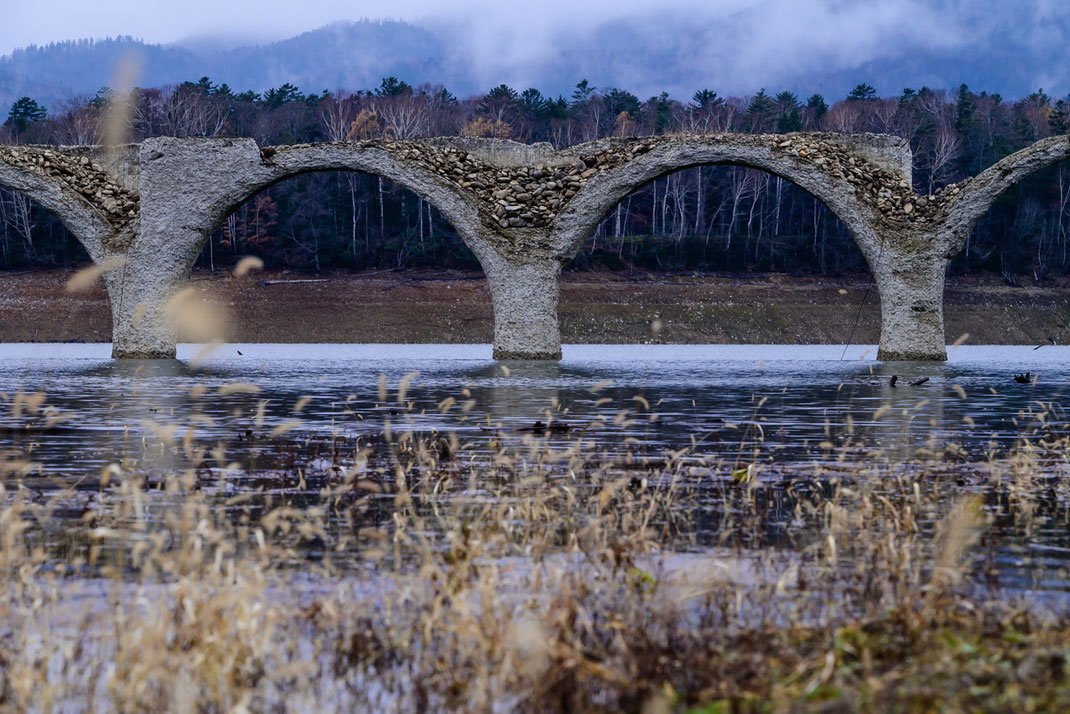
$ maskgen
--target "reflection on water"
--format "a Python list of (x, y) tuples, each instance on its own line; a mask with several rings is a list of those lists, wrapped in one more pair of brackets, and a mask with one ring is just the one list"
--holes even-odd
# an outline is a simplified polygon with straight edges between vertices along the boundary
[[(759, 475), (796, 474), (820, 465), (833, 469), (838, 462), (886, 461), (890, 466), (919, 455), (982, 463), (989, 452), (1007, 450), (1026, 432), (1064, 429), (1063, 393), (1070, 381), (1070, 347), (961, 347), (952, 351), (948, 363), (877, 363), (873, 347), (842, 348), (834, 346), (566, 346), (562, 362), (493, 362), (489, 346), (431, 345), (224, 345), (197, 368), (189, 364), (200, 348), (182, 345), (176, 361), (112, 362), (108, 345), (0, 345), (0, 393), (45, 392), (47, 405), (71, 417), (47, 427), (45, 414), (29, 426), (1, 423), (4, 452), (30, 452), (39, 469), (23, 483), (39, 490), (74, 484), (93, 489), (109, 464), (135, 463), (148, 477), (184, 468), (191, 449), (215, 450), (212, 459), (255, 467), (270, 449), (264, 436), (299, 419), (293, 435), (354, 443), (373, 439), (385, 430), (453, 433), (475, 454), (491, 454), (506, 439), (518, 445), (530, 433), (567, 445), (579, 440), (602, 458), (663, 459), (669, 452), (694, 446), (687, 458), (719, 461), (734, 467), (756, 463)], [(1054, 521), (1029, 544), (1010, 547), (999, 555), (1004, 561), (1041, 563), (1051, 586), (1060, 583), (1053, 573), (1070, 561), (1063, 526)], [(1012, 375), (1027, 372), (1037, 377), (1033, 384), (1015, 384)], [(566, 425), (568, 430), (541, 429), (548, 422)], [(403, 395), (398, 392), (404, 378), (414, 372)], [(789, 515), (777, 527), (790, 529)]]
[[(624, 449), (630, 436), (650, 455), (690, 445), (692, 436), (702, 439), (697, 454), (730, 456), (758, 438), (776, 450), (779, 465), (825, 458), (828, 447), (879, 448), (887, 454), (904, 458), (919, 448), (958, 444), (976, 459), (995, 445), (1008, 446), (1040, 416), (1057, 424), (1063, 420), (1062, 395), (1070, 381), (1070, 347), (959, 347), (946, 364), (872, 362), (873, 349), (854, 348), (843, 361), (836, 346), (566, 346), (562, 362), (495, 362), (487, 358), (488, 347), (447, 345), (225, 345), (198, 369), (187, 364), (197, 348), (183, 345), (176, 361), (112, 362), (106, 345), (0, 345), (0, 392), (45, 392), (48, 404), (76, 416), (36, 442), (35, 457), (49, 472), (86, 475), (118, 460), (153, 431), (152, 422), (188, 425), (194, 413), (211, 417), (197, 421), (197, 439), (230, 442), (242, 434), (261, 401), (265, 402), (261, 428), (270, 429), (294, 417), (292, 409), (301, 397), (310, 397), (300, 415), (303, 431), (376, 434), (401, 409), (416, 429), (453, 430), (472, 437), (491, 425), (520, 430), (551, 417), (569, 425), (605, 424), (582, 435), (610, 453)], [(237, 381), (255, 383), (260, 393), (238, 392), (218, 399), (217, 388)], [(395, 401), (401, 377), (419, 371), (408, 387), (404, 408)], [(1037, 377), (1036, 384), (1015, 384), (1012, 375), (1028, 371)], [(444, 417), (438, 407), (448, 397), (459, 405)], [(388, 398), (380, 401), (379, 378), (386, 374)], [(622, 410), (629, 410), (624, 424), (613, 424)], [(471, 409), (462, 417), (459, 409), (471, 399)], [(909, 386), (920, 377), (929, 378), (923, 385)]]

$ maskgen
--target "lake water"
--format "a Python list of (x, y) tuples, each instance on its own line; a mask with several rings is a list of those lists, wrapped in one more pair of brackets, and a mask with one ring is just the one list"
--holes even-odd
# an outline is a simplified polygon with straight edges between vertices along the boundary
[[(145, 431), (147, 421), (187, 425), (193, 413), (211, 416), (197, 427), (198, 439), (232, 441), (242, 433), (260, 400), (267, 400), (260, 426), (268, 430), (294, 417), (292, 409), (301, 397), (310, 397), (300, 416), (302, 430), (313, 432), (377, 433), (391, 417), (418, 430), (449, 430), (473, 436), (491, 425), (509, 430), (530, 428), (550, 410), (558, 422), (578, 427), (599, 419), (607, 423), (584, 435), (612, 453), (631, 437), (650, 455), (691, 445), (691, 437), (707, 437), (698, 453), (729, 455), (757, 439), (780, 448), (780, 465), (823, 458), (819, 443), (876, 447), (900, 457), (924, 445), (961, 444), (973, 457), (983, 454), (994, 443), (1009, 446), (1042, 414), (1052, 425), (1064, 421), (1063, 396), (1070, 384), (1070, 347), (958, 347), (946, 363), (877, 363), (873, 346), (844, 349), (836, 346), (605, 346), (567, 345), (561, 362), (494, 362), (488, 345), (225, 345), (214, 350), (198, 368), (189, 365), (201, 348), (182, 344), (176, 361), (112, 362), (109, 345), (0, 344), (0, 393), (45, 392), (47, 404), (76, 416), (40, 442), (34, 456), (52, 474), (86, 475), (120, 459), (132, 435)], [(215, 398), (216, 389), (233, 382), (254, 383), (261, 392)], [(398, 418), (397, 390), (402, 377), (417, 372), (408, 385), (404, 420)], [(474, 399), (465, 416), (457, 409), (442, 417), (438, 405), (450, 396), (461, 404)], [(1013, 375), (1030, 372), (1036, 383), (1015, 384)], [(379, 399), (380, 374), (386, 376), (387, 400)], [(614, 425), (612, 420), (627, 408), (628, 423)], [(206, 388), (205, 396), (190, 396), (197, 386)], [(917, 378), (929, 378), (922, 385), (909, 386)]]
[[(297, 443), (370, 442), (384, 431), (455, 434), (472, 457), (489, 456), (505, 442), (519, 449), (534, 435), (565, 447), (578, 441), (603, 458), (659, 463), (671, 452), (690, 447), (685, 459), (725, 465), (720, 474), (753, 464), (759, 479), (789, 477), (820, 467), (830, 471), (854, 463), (886, 462), (891, 467), (918, 458), (936, 458), (948, 463), (981, 463), (988, 453), (1009, 451), (1024, 434), (1066, 434), (1065, 394), (1070, 384), (1070, 347), (957, 347), (946, 363), (877, 363), (875, 347), (809, 346), (565, 346), (561, 362), (494, 362), (489, 345), (222, 345), (206, 356), (198, 345), (180, 345), (177, 361), (112, 362), (109, 345), (57, 344), (0, 344), (0, 389), (7, 403), (16, 394), (42, 392), (50, 413), (16, 419), (6, 403), (0, 419), (2, 451), (29, 455), (35, 465), (31, 474), (6, 473), (4, 480), (42, 491), (64, 487), (98, 490), (100, 474), (112, 464), (134, 463), (149, 479), (185, 468), (183, 448), (158, 449), (160, 440), (183, 440), (209, 450), (222, 443), (224, 460), (240, 464), (244, 472), (269, 471), (295, 465), (267, 447), (269, 433), (281, 425)], [(1021, 563), (1023, 550), (1032, 550), (1031, 567), (1042, 565), (1045, 587), (1064, 588), (1063, 568), (1070, 562), (1065, 526), (1054, 517), (1028, 542), (1010, 542), (999, 558), (1009, 568)], [(306, 470), (326, 461), (326, 448), (301, 452)], [(546, 434), (535, 423), (550, 420), (568, 428)], [(1029, 372), (1030, 383), (1016, 384), (1013, 375)], [(1050, 476), (1062, 479), (1062, 465), (1053, 464)]]

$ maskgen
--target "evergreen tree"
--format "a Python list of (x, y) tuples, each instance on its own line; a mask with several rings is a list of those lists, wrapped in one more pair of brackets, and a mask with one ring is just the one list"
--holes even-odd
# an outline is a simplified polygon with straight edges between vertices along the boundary
[(109, 106), (114, 96), (114, 92), (109, 86), (102, 86), (89, 101), (89, 105), (97, 109), (103, 109)]
[(529, 116), (535, 116), (542, 112), (548, 101), (537, 88), (528, 88), (519, 95), (519, 102)]
[(802, 129), (802, 119), (798, 110), (799, 104), (798, 99), (795, 94), (788, 91), (782, 91), (776, 95), (775, 100), (778, 113), (777, 128), (777, 132), (782, 133), (798, 131)]
[(518, 95), (516, 91), (503, 83), (492, 89), (486, 95), (485, 100), (491, 102), (502, 101), (513, 102), (518, 99)]
[(1013, 138), (1019, 145), (1024, 146), (1037, 140), (1036, 132), (1025, 111), (1028, 99), (1025, 99), (1015, 103), (1013, 109), (1012, 132)]
[(699, 108), (710, 108), (719, 106), (723, 103), (723, 99), (719, 98), (716, 92), (708, 89), (702, 89), (695, 92), (692, 98), (694, 105)]
[(627, 91), (617, 89), (613, 89), (606, 93), (603, 97), (606, 113), (612, 117), (616, 117), (622, 112), (626, 112), (634, 118), (639, 116), (642, 108), (641, 103), (637, 96)]
[(512, 122), (516, 117), (518, 106), (518, 95), (516, 91), (504, 83), (491, 89), (485, 96), (479, 106), (480, 113), (499, 122)]
[(786, 133), (800, 131), (802, 128), (802, 119), (797, 107), (793, 107), (786, 112), (782, 112), (779, 117), (777, 123), (777, 131), (780, 133)]
[(868, 101), (877, 99), (877, 93), (874, 87), (866, 83), (860, 83), (853, 88), (845, 98), (849, 101)]
[(779, 110), (782, 112), (786, 112), (793, 108), (798, 108), (798, 99), (794, 93), (787, 91), (782, 91), (775, 96), (775, 101)]
[(957, 97), (956, 106), (956, 117), (954, 127), (959, 133), (964, 135), (973, 129), (975, 121), (975, 114), (977, 106), (976, 97), (969, 89), (967, 85), (964, 83), (960, 85)]
[(644, 110), (650, 123), (656, 132), (662, 132), (669, 126), (672, 116), (672, 103), (667, 92), (663, 92), (659, 95), (648, 99)]
[(594, 92), (596, 87), (590, 85), (586, 78), (576, 85), (576, 89), (572, 92), (572, 103), (577, 104), (582, 103), (588, 100)]
[(766, 91), (763, 87), (751, 100), (748, 106), (747, 112), (750, 122), (750, 128), (752, 132), (760, 133), (768, 130), (772, 118), (775, 114), (777, 108), (775, 100), (766, 93)]
[(412, 93), (412, 88), (410, 85), (394, 76), (390, 76), (382, 79), (380, 87), (375, 90), (376, 95), (382, 97), (394, 97), (399, 95)]
[(24, 132), (30, 124), (46, 119), (47, 109), (28, 96), (24, 96), (17, 100), (12, 106), (5, 124), (19, 132)]
[(306, 101), (306, 97), (301, 93), (299, 88), (291, 83), (285, 83), (277, 88), (271, 88), (264, 93), (261, 102), (269, 108), (274, 109), (279, 107), (289, 102), (299, 101), (302, 102)]
[(1054, 105), (1048, 119), (1049, 127), (1053, 136), (1062, 135), (1068, 133), (1068, 110), (1070, 110), (1065, 100), (1060, 99)]
[(548, 102), (546, 109), (548, 118), (558, 120), (562, 120), (568, 118), (568, 103), (562, 95), (558, 95), (560, 96), (555, 100)]
[(977, 164), (978, 155), (983, 151), (983, 140), (979, 147), (976, 119), (977, 102), (975, 96), (964, 82), (958, 90), (956, 105), (956, 116), (954, 126), (961, 139), (962, 149), (958, 161), (961, 170), (966, 174), (973, 173), (973, 169)]
[(809, 97), (806, 104), (807, 108), (813, 112), (814, 119), (818, 120), (828, 111), (829, 107), (821, 94), (815, 93)]

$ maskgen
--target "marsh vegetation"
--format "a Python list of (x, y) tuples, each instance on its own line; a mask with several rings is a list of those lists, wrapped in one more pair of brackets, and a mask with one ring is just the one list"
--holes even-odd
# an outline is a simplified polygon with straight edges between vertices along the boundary
[(768, 364), (758, 359), (695, 361), (576, 359), (559, 365), (502, 364), (429, 354), (322, 353), (316, 360), (243, 346), (246, 354), (184, 363), (127, 365), (6, 355), (0, 413), (5, 445), (0, 533), (0, 706), (10, 711), (600, 711), (1059, 710), (1068, 702), (1067, 481), (1070, 434), (1059, 400), (1066, 375), (1052, 361), (1029, 386), (989, 374), (986, 363), (927, 367), (933, 379), (918, 387), (890, 387), (882, 366), (860, 361)]

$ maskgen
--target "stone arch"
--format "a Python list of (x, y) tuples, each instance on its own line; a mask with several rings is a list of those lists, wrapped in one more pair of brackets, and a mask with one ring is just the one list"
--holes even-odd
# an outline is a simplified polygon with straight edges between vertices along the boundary
[[(946, 359), (942, 311), (943, 264), (938, 260), (931, 234), (916, 231), (913, 223), (894, 220), (883, 213), (872, 189), (909, 188), (912, 171), (909, 143), (897, 137), (877, 135), (790, 134), (770, 136), (737, 136), (669, 137), (644, 141), (642, 154), (633, 149), (627, 161), (592, 176), (557, 217), (552, 227), (557, 260), (563, 262), (575, 255), (602, 219), (629, 193), (657, 178), (673, 172), (702, 165), (737, 165), (761, 170), (788, 180), (820, 201), (842, 222), (862, 251), (878, 289), (882, 317), (878, 357), (882, 360)], [(577, 147), (577, 153), (596, 154), (593, 150)]]
[[(474, 201), (444, 179), (378, 146), (363, 146), (359, 144), (325, 144), (261, 149), (251, 140), (213, 140), (213, 144), (225, 144), (221, 148), (234, 150), (222, 165), (214, 166), (212, 161), (205, 162), (203, 173), (208, 185), (193, 198), (198, 205), (191, 206), (186, 215), (197, 229), (199, 239), (187, 246), (182, 257), (184, 263), (191, 267), (204, 243), (230, 213), (243, 203), (274, 185), (302, 174), (338, 171), (351, 171), (382, 177), (402, 186), (429, 203), (445, 218), (483, 264), (491, 251), (477, 229), (480, 223), (478, 207)], [(202, 150), (212, 145), (198, 147), (199, 142), (184, 140), (180, 146), (201, 148), (201, 157), (212, 155)]]
[(302, 174), (330, 171), (355, 171), (390, 179), (429, 202), (452, 226), (475, 255), (490, 279), (492, 299), (496, 289), (494, 279), (500, 260), (480, 220), (480, 211), (474, 198), (444, 178), (406, 159), (404, 142), (302, 145), (261, 149), (252, 139), (182, 139), (159, 137), (142, 142), (139, 155), (141, 198), (140, 233), (129, 250), (129, 268), (124, 287), (136, 294), (116, 320), (114, 355), (121, 357), (173, 357), (176, 334), (165, 308), (169, 298), (188, 284), (190, 272), (205, 242), (234, 208), (274, 184)]
[(875, 211), (856, 197), (854, 190), (847, 182), (837, 179), (813, 164), (774, 150), (771, 142), (745, 141), (717, 141), (674, 138), (619, 166), (605, 171), (589, 180), (570, 201), (554, 221), (555, 248), (562, 263), (571, 260), (604, 218), (631, 193), (657, 179), (682, 170), (703, 166), (732, 165), (761, 170), (789, 181), (822, 202), (845, 226), (858, 244), (872, 269), (879, 254), (879, 238), (872, 228), (876, 219)]
[(944, 230), (948, 259), (960, 252), (974, 227), (1002, 194), (1018, 183), (1035, 173), (1063, 161), (1070, 160), (1070, 135), (1059, 135), (1040, 140), (1028, 147), (1005, 157), (969, 181), (963, 188), (960, 197), (949, 208)]
[(116, 234), (115, 230), (99, 211), (74, 190), (60, 182), (34, 171), (3, 161), (0, 155), (0, 187), (23, 194), (53, 214), (82, 245), (95, 263), (106, 259), (106, 247)]

